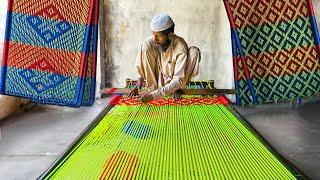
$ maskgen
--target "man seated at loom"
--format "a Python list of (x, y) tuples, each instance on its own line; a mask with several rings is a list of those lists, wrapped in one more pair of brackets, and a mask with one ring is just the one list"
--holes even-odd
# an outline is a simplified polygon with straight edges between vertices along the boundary
[(165, 14), (158, 14), (153, 19), (150, 26), (151, 28), (152, 34), (140, 47), (136, 60), (136, 69), (139, 77), (138, 78), (136, 87), (129, 95), (130, 97), (137, 96), (142, 86), (142, 84), (145, 80), (145, 85), (149, 92), (141, 96), (140, 100), (145, 103), (163, 96), (172, 94), (181, 88), (184, 88), (191, 78), (197, 75), (201, 58), (200, 50), (192, 45), (189, 49), (184, 39), (174, 34), (174, 29), (175, 25), (171, 17)]

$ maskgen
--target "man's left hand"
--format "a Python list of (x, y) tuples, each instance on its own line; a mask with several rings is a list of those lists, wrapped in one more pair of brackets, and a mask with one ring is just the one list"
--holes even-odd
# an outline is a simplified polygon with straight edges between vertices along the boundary
[(143, 94), (140, 99), (141, 102), (146, 103), (151, 102), (149, 101), (153, 100), (153, 98), (151, 94), (147, 93), (148, 94)]

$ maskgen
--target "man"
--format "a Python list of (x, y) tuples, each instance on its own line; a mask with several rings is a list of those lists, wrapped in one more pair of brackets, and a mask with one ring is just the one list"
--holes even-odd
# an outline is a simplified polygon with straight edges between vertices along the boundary
[(152, 37), (150, 37), (141, 45), (136, 61), (136, 69), (139, 76), (136, 88), (128, 95), (131, 97), (137, 95), (142, 85), (142, 83), (145, 79), (146, 84), (145, 85), (148, 89), (149, 93), (142, 95), (140, 100), (145, 103), (163, 96), (172, 94), (181, 88), (185, 87), (192, 77), (198, 74), (200, 58), (200, 52), (198, 48), (194, 47), (188, 47), (184, 39), (174, 34), (174, 30), (175, 24), (169, 15), (165, 14), (158, 14), (153, 19), (150, 26), (152, 31)]

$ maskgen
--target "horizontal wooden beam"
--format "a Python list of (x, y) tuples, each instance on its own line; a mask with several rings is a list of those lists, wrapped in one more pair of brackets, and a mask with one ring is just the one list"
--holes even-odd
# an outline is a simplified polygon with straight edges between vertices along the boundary
[[(184, 95), (215, 95), (232, 94), (236, 94), (236, 90), (234, 89), (217, 89), (213, 88), (215, 89), (180, 89), (179, 94)], [(100, 91), (100, 92), (102, 96), (113, 94), (120, 94), (127, 95), (134, 89), (128, 88), (105, 88)], [(142, 88), (141, 93), (148, 93), (147, 89), (143, 89)]]

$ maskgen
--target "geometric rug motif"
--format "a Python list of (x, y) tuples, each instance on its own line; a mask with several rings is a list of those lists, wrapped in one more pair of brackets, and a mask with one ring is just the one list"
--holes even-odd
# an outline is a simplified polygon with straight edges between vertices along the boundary
[(242, 47), (247, 55), (252, 55), (263, 52), (269, 52), (269, 53), (301, 47), (309, 46), (314, 44), (314, 38), (313, 33), (311, 28), (310, 19), (303, 17), (298, 18), (291, 21), (283, 22), (276, 25), (265, 24), (260, 26), (247, 26), (240, 30), (239, 31), (239, 36), (241, 40)]
[(320, 70), (311, 74), (306, 72), (302, 72), (296, 75), (286, 75), (280, 78), (276, 78), (270, 76), (264, 79), (253, 79), (253, 83), (256, 89), (257, 94), (257, 98), (259, 103), (276, 101), (283, 99), (293, 99), (297, 97), (310, 97), (316, 95), (320, 90)]
[(132, 120), (124, 124), (123, 131), (125, 133), (135, 138), (142, 139), (146, 139), (150, 133), (150, 127), (141, 123), (138, 122), (134, 120)]
[(246, 61), (251, 73), (252, 78), (263, 78), (271, 76), (274, 77), (282, 77), (288, 75), (298, 74), (302, 72), (314, 72), (320, 69), (319, 63), (317, 62), (318, 58), (317, 50), (315, 46), (308, 46), (306, 47), (296, 48), (269, 53), (266, 52), (253, 55), (246, 56)]
[[(99, 179), (100, 180), (108, 179), (113, 178), (117, 176), (117, 173), (121, 174), (120, 177), (124, 179), (131, 179), (135, 177), (136, 170), (139, 158), (137, 156), (128, 154), (128, 153), (121, 151), (113, 154), (109, 160), (105, 163), (105, 166), (103, 172), (100, 174)], [(116, 172), (120, 170), (122, 172)]]
[(148, 103), (143, 103), (139, 100), (136, 98), (122, 97), (119, 102), (118, 104), (120, 105), (133, 106), (169, 106), (167, 105), (174, 106), (180, 106), (199, 105), (206, 105), (223, 104), (218, 100), (220, 99), (212, 98), (204, 98), (200, 97), (184, 98), (177, 99), (171, 98), (159, 98), (155, 100), (153, 100)]
[(237, 28), (241, 29), (245, 27), (250, 25), (257, 26), (264, 24), (277, 24), (280, 22), (289, 21), (293, 19), (296, 19), (300, 17), (307, 17), (309, 14), (308, 1), (302, 0), (292, 0), (288, 1), (284, 0), (271, 0), (267, 1), (247, 0), (228, 0), (229, 5), (233, 15), (235, 17), (235, 23)]
[(23, 71), (18, 72), (18, 73), (22, 79), (23, 78), (38, 94), (40, 94), (48, 89), (54, 88), (61, 83), (66, 80), (66, 78), (62, 76), (57, 74), (53, 74), (47, 75), (43, 73), (37, 73), (37, 71), (21, 70)]
[(0, 76), (0, 93), (7, 95), (17, 96), (30, 99), (34, 102), (78, 107), (81, 105), (92, 105), (94, 100), (95, 86), (96, 55), (98, 10), (99, 5), (97, 0), (83, 1), (85, 0), (40, 0), (18, 1), (9, 0), (8, 5), (8, 10), (5, 41), (3, 58)]
[(265, 1), (253, 0), (225, 0), (225, 5), (232, 29), (232, 39), (234, 60), (238, 61), (234, 64), (235, 73), (237, 73), (235, 80), (237, 91), (237, 104), (246, 105), (258, 103), (263, 103), (272, 102), (280, 100), (291, 100), (300, 97), (308, 97), (316, 95), (320, 92), (320, 85), (319, 73), (320, 69), (319, 58), (319, 39), (311, 0), (294, 0), (290, 1), (280, 0)]

